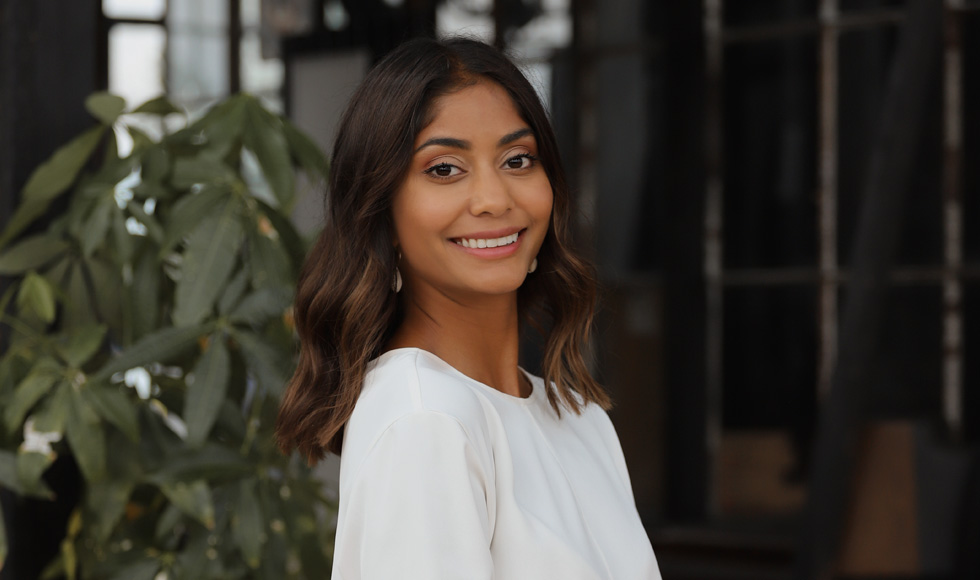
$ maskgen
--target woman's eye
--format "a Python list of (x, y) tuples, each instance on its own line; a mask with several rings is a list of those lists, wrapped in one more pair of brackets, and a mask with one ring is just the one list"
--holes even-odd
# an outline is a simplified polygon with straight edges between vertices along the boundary
[(440, 163), (425, 170), (425, 173), (440, 178), (448, 178), (459, 174), (460, 172), (459, 168), (448, 163)]
[(506, 162), (507, 167), (511, 169), (526, 169), (531, 167), (537, 159), (529, 153), (522, 153), (522, 154), (509, 158)]

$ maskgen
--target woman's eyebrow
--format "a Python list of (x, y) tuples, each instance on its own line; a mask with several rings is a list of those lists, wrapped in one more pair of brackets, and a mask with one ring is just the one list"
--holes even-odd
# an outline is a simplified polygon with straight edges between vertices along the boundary
[[(416, 153), (425, 148), (430, 146), (437, 145), (466, 150), (471, 149), (471, 143), (465, 140), (449, 137), (434, 137), (427, 140), (413, 151)], [(502, 137), (498, 142), (498, 146), (504, 146), (516, 140), (529, 135), (533, 135), (533, 131), (529, 128), (521, 128)]]
[(501, 138), (498, 142), (498, 146), (506, 145), (516, 140), (528, 135), (533, 135), (533, 131), (529, 128), (523, 128), (508, 134)]
[(426, 147), (434, 145), (438, 145), (461, 149), (468, 150), (471, 145), (469, 141), (447, 137), (435, 137), (427, 140), (415, 150), (416, 153)]

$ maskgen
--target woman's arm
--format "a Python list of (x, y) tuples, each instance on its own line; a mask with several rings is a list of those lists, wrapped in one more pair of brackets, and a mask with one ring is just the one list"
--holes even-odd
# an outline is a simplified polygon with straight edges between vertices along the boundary
[(425, 410), (405, 415), (394, 422), (381, 435), (365, 458), (344, 497), (343, 515), (338, 524), (334, 571), (343, 580), (421, 579), (430, 580), (455, 579), (489, 579), (494, 576), (489, 544), (492, 536), (493, 485), (475, 448), (462, 425), (456, 418), (441, 412)]

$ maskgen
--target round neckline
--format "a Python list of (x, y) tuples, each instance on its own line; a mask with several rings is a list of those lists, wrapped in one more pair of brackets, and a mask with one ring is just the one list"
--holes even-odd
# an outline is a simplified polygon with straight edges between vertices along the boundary
[(531, 387), (531, 393), (526, 397), (521, 397), (508, 394), (473, 378), (467, 375), (434, 353), (418, 347), (401, 347), (385, 351), (372, 362), (379, 363), (390, 355), (402, 353), (413, 352), (424, 355), (445, 367), (454, 374), (470, 383), (489, 391), (505, 400), (511, 401), (522, 404), (529, 404), (536, 396), (539, 390), (532, 375), (518, 365), (518, 370), (524, 375)]

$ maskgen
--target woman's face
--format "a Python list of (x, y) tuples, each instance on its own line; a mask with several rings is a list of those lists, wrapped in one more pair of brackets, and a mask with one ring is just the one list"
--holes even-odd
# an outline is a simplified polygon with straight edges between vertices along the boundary
[(537, 159), (537, 144), (528, 124), (520, 117), (508, 93), (496, 83), (482, 81), (437, 99), (433, 104), (434, 120), (417, 135), (412, 163), (393, 200), (392, 210), (397, 244), (402, 256), (399, 267), (407, 287), (416, 292), (427, 286), (449, 296), (513, 293), (522, 284), (548, 230), (553, 194), (547, 174)]

